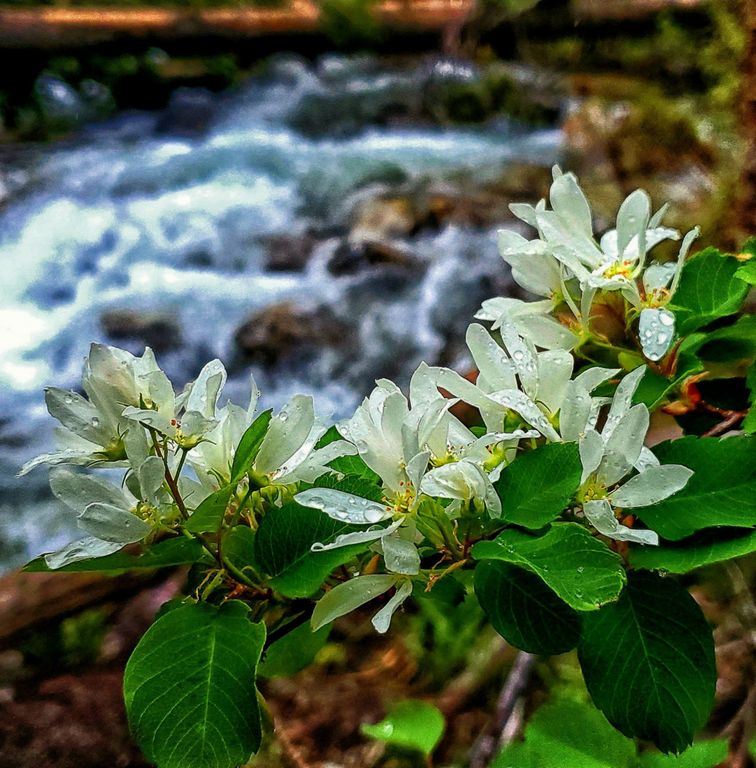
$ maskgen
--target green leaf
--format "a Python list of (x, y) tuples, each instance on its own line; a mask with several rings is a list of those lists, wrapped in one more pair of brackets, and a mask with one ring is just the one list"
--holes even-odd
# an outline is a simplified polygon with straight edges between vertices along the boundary
[(564, 700), (546, 704), (538, 709), (527, 726), (524, 742), (515, 742), (506, 747), (491, 764), (491, 768), (636, 768), (635, 744), (617, 732), (594, 706), (574, 701)]
[(384, 493), (379, 486), (364, 477), (354, 476), (349, 476), (339, 479), (335, 474), (326, 474), (317, 479), (313, 485), (315, 487), (330, 488), (379, 502), (383, 500)]
[(292, 676), (311, 664), (326, 642), (330, 632), (331, 626), (327, 625), (314, 633), (308, 622), (297, 627), (269, 646), (258, 669), (258, 675), (263, 678), (282, 677)]
[(228, 768), (245, 763), (259, 747), (261, 738), (260, 714), (255, 683), (256, 669), (265, 640), (265, 624), (249, 622), (248, 607), (239, 601), (230, 601), (219, 607), (201, 603), (183, 605), (164, 614), (150, 627), (135, 649), (126, 667), (124, 679), (124, 698), (131, 728), (147, 759), (161, 768)]
[(740, 266), (740, 262), (732, 256), (721, 253), (714, 248), (706, 248), (687, 261), (683, 268), (680, 281), (669, 308), (675, 313), (677, 320), (677, 330), (680, 335), (686, 335), (718, 318), (736, 313), (741, 307), (748, 291), (748, 285), (734, 275)]
[(334, 519), (319, 511), (291, 502), (278, 509), (271, 508), (259, 525), (255, 539), (255, 560), (270, 577), (273, 588), (288, 597), (309, 597), (315, 593), (334, 569), (352, 559), (356, 553), (365, 549), (361, 544), (312, 553), (311, 548), (314, 543), (333, 543), (338, 536), (363, 529)]
[(338, 473), (348, 477), (355, 477), (366, 481), (378, 487), (381, 482), (380, 476), (371, 469), (359, 455), (346, 455), (337, 458), (330, 462), (328, 466)]
[(747, 532), (730, 530), (716, 531), (707, 530), (671, 545), (655, 547), (630, 547), (630, 563), (637, 568), (667, 571), (671, 573), (683, 574), (697, 568), (750, 554), (756, 551), (756, 530)]
[(256, 458), (268, 429), (272, 416), (272, 410), (269, 409), (261, 413), (245, 431), (236, 449), (231, 470), (231, 485), (238, 483), (249, 469)]
[(234, 486), (227, 486), (211, 494), (201, 502), (187, 520), (184, 527), (189, 531), (196, 533), (215, 532), (219, 531), (222, 525), (224, 517)]
[(718, 362), (728, 362), (753, 359), (756, 354), (756, 315), (746, 315), (739, 318), (732, 324), (704, 334), (696, 334), (694, 338), (701, 336), (692, 345), (686, 345), (686, 349), (693, 349), (702, 360)]
[(711, 768), (723, 762), (728, 754), (727, 742), (723, 740), (706, 740), (694, 744), (681, 755), (666, 755), (653, 752), (647, 752), (640, 755), (639, 760), (640, 768)]
[(602, 710), (612, 724), (627, 736), (650, 740), (664, 752), (679, 752), (690, 744), (696, 731), (706, 723), (713, 703), (716, 674), (712, 633), (700, 609), (689, 593), (674, 580), (651, 573), (630, 574), (627, 587), (618, 601), (584, 617), (579, 657), (586, 684), (595, 704)]
[(247, 525), (238, 525), (224, 532), (221, 550), (224, 561), (251, 578), (255, 580), (257, 564), (255, 558), (255, 532)]
[(617, 599), (625, 583), (626, 575), (619, 556), (577, 523), (554, 523), (546, 534), (536, 537), (515, 529), (504, 530), (494, 541), (483, 541), (476, 544), (471, 551), (476, 559), (495, 559), (519, 565), (539, 576), (561, 599), (573, 608), (580, 611), (594, 611), (604, 604)]
[(311, 622), (313, 629), (317, 630), (341, 616), (345, 615), (367, 603), (391, 589), (397, 582), (397, 576), (385, 574), (373, 574), (355, 577), (339, 584), (328, 592), (319, 600), (314, 609)]
[[(152, 545), (143, 545), (143, 551), (137, 554), (120, 551), (107, 556), (74, 562), (55, 570), (55, 572), (103, 572), (151, 569), (196, 563), (203, 559), (204, 550), (199, 542), (182, 537), (168, 539)], [(30, 572), (47, 572), (52, 570), (45, 562), (44, 558), (40, 557), (27, 564), (23, 570)]]
[(752, 258), (738, 267), (735, 274), (737, 278), (752, 286), (756, 284), (756, 258)]
[(563, 601), (535, 574), (500, 561), (490, 560), (477, 564), (474, 577), (475, 593), (493, 628), (513, 646), (522, 650), (541, 655), (555, 655), (567, 652), (577, 646), (580, 636), (580, 616)]
[(361, 725), (361, 732), (368, 736), (405, 749), (416, 750), (429, 757), (440, 741), (445, 727), (444, 716), (435, 706), (427, 702), (418, 700), (405, 700), (396, 703), (391, 707), (384, 720), (374, 725), (366, 724)]
[(679, 353), (676, 373), (673, 378), (669, 379), (652, 370), (647, 368), (633, 396), (633, 404), (644, 403), (652, 412), (668, 399), (668, 394), (675, 391), (688, 377), (702, 371), (704, 367), (700, 360), (693, 354), (683, 353)]
[(343, 437), (339, 432), (335, 424), (326, 431), (318, 441), (315, 446), (316, 449), (320, 449), (333, 442), (343, 439)]
[(581, 465), (577, 443), (551, 443), (522, 454), (505, 468), (496, 484), (496, 490), (502, 502), (503, 520), (533, 529), (540, 528), (557, 518), (562, 512), (580, 485)]
[(733, 437), (720, 439), (689, 437), (663, 443), (653, 449), (662, 464), (681, 464), (694, 470), (694, 474), (683, 489), (670, 498), (655, 505), (636, 510), (638, 515), (646, 525), (667, 539), (676, 540), (684, 538), (701, 529), (719, 526), (750, 527), (756, 525), (756, 439), (749, 437)]
[(746, 384), (750, 394), (749, 398), (750, 406), (749, 410), (743, 422), (742, 427), (743, 431), (747, 434), (753, 434), (756, 430), (756, 364), (752, 364), (748, 371), (746, 379)]

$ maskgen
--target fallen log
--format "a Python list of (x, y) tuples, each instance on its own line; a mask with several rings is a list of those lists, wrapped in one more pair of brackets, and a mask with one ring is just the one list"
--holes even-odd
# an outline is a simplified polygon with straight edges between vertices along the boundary
[[(206, 36), (248, 38), (317, 32), (320, 27), (320, 7), (314, 0), (292, 0), (284, 6), (277, 8), (214, 8), (210, 9), (81, 7), (0, 8), (0, 47), (13, 48), (34, 47), (47, 48), (97, 44), (124, 37), (157, 37), (172, 39)], [(389, 31), (404, 32), (432, 32), (439, 31), (465, 17), (474, 4), (474, 0), (381, 0), (375, 8), (376, 20)]]
[(156, 571), (145, 573), (131, 573), (112, 576), (89, 573), (37, 573), (13, 572), (0, 578), (0, 646), (7, 646), (18, 634), (31, 629), (37, 629), (52, 622), (56, 622), (72, 614), (108, 601), (121, 601), (143, 590), (156, 578)]
[(704, 4), (703, 0), (573, 0), (572, 9), (573, 14), (577, 20), (586, 21), (620, 21), (642, 19), (664, 11), (683, 11), (700, 9)]

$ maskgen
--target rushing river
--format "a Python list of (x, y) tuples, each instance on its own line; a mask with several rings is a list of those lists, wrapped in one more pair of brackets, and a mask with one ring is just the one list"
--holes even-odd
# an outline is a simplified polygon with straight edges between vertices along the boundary
[[(14, 476), (23, 460), (50, 446), (53, 421), (46, 416), (42, 388), (48, 384), (75, 388), (90, 340), (118, 343), (138, 352), (139, 339), (113, 340), (113, 326), (103, 322), (104, 317), (157, 317), (152, 335), (163, 348), (158, 357), (178, 385), (192, 378), (206, 359), (218, 356), (231, 367), (230, 396), (243, 401), (253, 369), (268, 405), (278, 406), (295, 391), (313, 392), (321, 410), (338, 418), (347, 415), (377, 376), (405, 376), (420, 360), (450, 362), (449, 338), (459, 337), (481, 299), (507, 285), (502, 263), (495, 253), (494, 229), (448, 224), (395, 235), (390, 246), (408, 258), (409, 266), (366, 265), (338, 270), (333, 269), (355, 208), (369, 198), (429, 180), (496, 179), (514, 162), (546, 167), (557, 159), (560, 135), (556, 129), (530, 129), (502, 118), (473, 129), (377, 119), (375, 105), (399, 93), (409, 99), (433, 77), (474, 78), (469, 68), (435, 63), (394, 69), (366, 60), (328, 57), (314, 67), (289, 56), (271, 63), (263, 74), (225, 95), (185, 92), (163, 113), (129, 114), (89, 127), (63, 143), (6, 150), (0, 161), (0, 315), (0, 570), (63, 543), (74, 528), (72, 520), (49, 500), (43, 468), (20, 480)], [(321, 317), (349, 333), (350, 343), (308, 344), (282, 359), (244, 358), (237, 349), (236, 332), (247, 318), (283, 301)], [(301, 266), (269, 268), (270, 244), (283, 236), (289, 242), (308, 235), (311, 253)]]

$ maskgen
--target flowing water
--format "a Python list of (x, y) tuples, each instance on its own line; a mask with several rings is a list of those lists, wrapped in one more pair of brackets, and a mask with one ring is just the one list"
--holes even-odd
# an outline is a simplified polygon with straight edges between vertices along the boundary
[[(377, 376), (405, 377), (419, 361), (448, 357), (449, 339), (458, 338), (481, 300), (506, 283), (502, 262), (496, 254), (493, 230), (452, 225), (420, 229), (392, 243), (411, 258), (411, 268), (368, 266), (336, 275), (327, 268), (340, 246), (354, 205), (395, 185), (427, 180), (494, 179), (514, 162), (547, 166), (556, 160), (560, 141), (557, 129), (531, 129), (502, 118), (472, 129), (384, 119), (391, 99), (413, 100), (432, 77), (474, 78), (469, 68), (436, 63), (392, 68), (367, 59), (325, 58), (315, 66), (284, 56), (231, 93), (185, 92), (163, 113), (129, 114), (89, 127), (67, 142), (6, 151), (0, 170), (0, 350), (0, 569), (68, 541), (74, 522), (49, 500), (43, 468), (20, 480), (14, 476), (22, 461), (50, 446), (53, 426), (44, 409), (42, 386), (75, 387), (91, 340), (113, 343), (101, 319), (114, 311), (161, 318), (154, 335), (162, 349), (159, 359), (178, 387), (194, 376), (205, 360), (218, 356), (232, 369), (228, 395), (241, 401), (247, 396), (249, 370), (255, 371), (267, 405), (278, 406), (295, 391), (312, 392), (322, 412), (346, 417)], [(282, 302), (326, 314), (350, 339), (349, 344), (308, 344), (280, 360), (250, 362), (237, 351), (234, 332), (250, 315)], [(266, 255), (272, 238), (316, 231), (312, 254), (301, 270), (269, 270)], [(138, 340), (122, 344), (138, 352)]]

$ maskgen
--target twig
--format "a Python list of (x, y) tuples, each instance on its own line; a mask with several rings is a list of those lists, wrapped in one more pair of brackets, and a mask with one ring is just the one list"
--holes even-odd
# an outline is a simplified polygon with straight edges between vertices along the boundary
[(711, 437), (720, 435), (736, 425), (744, 416), (743, 412), (738, 411), (734, 411), (729, 413), (723, 420), (707, 431), (702, 435), (705, 437)]
[(531, 673), (537, 657), (521, 650), (517, 656), (499, 694), (494, 719), (490, 727), (483, 732), (476, 741), (472, 749), (470, 763), (470, 768), (486, 768), (495, 754), (514, 737), (514, 729), (509, 727), (510, 721), (516, 713), (519, 700), (529, 681)]
[[(723, 732), (729, 737), (727, 760), (722, 764), (728, 768), (747, 768), (752, 765), (749, 755), (749, 745), (756, 726), (756, 676), (751, 669), (748, 682), (748, 692), (744, 702)], [(756, 654), (756, 605), (742, 571), (736, 563), (727, 563), (727, 571), (733, 586), (734, 610), (739, 619), (749, 643), (752, 657)]]

